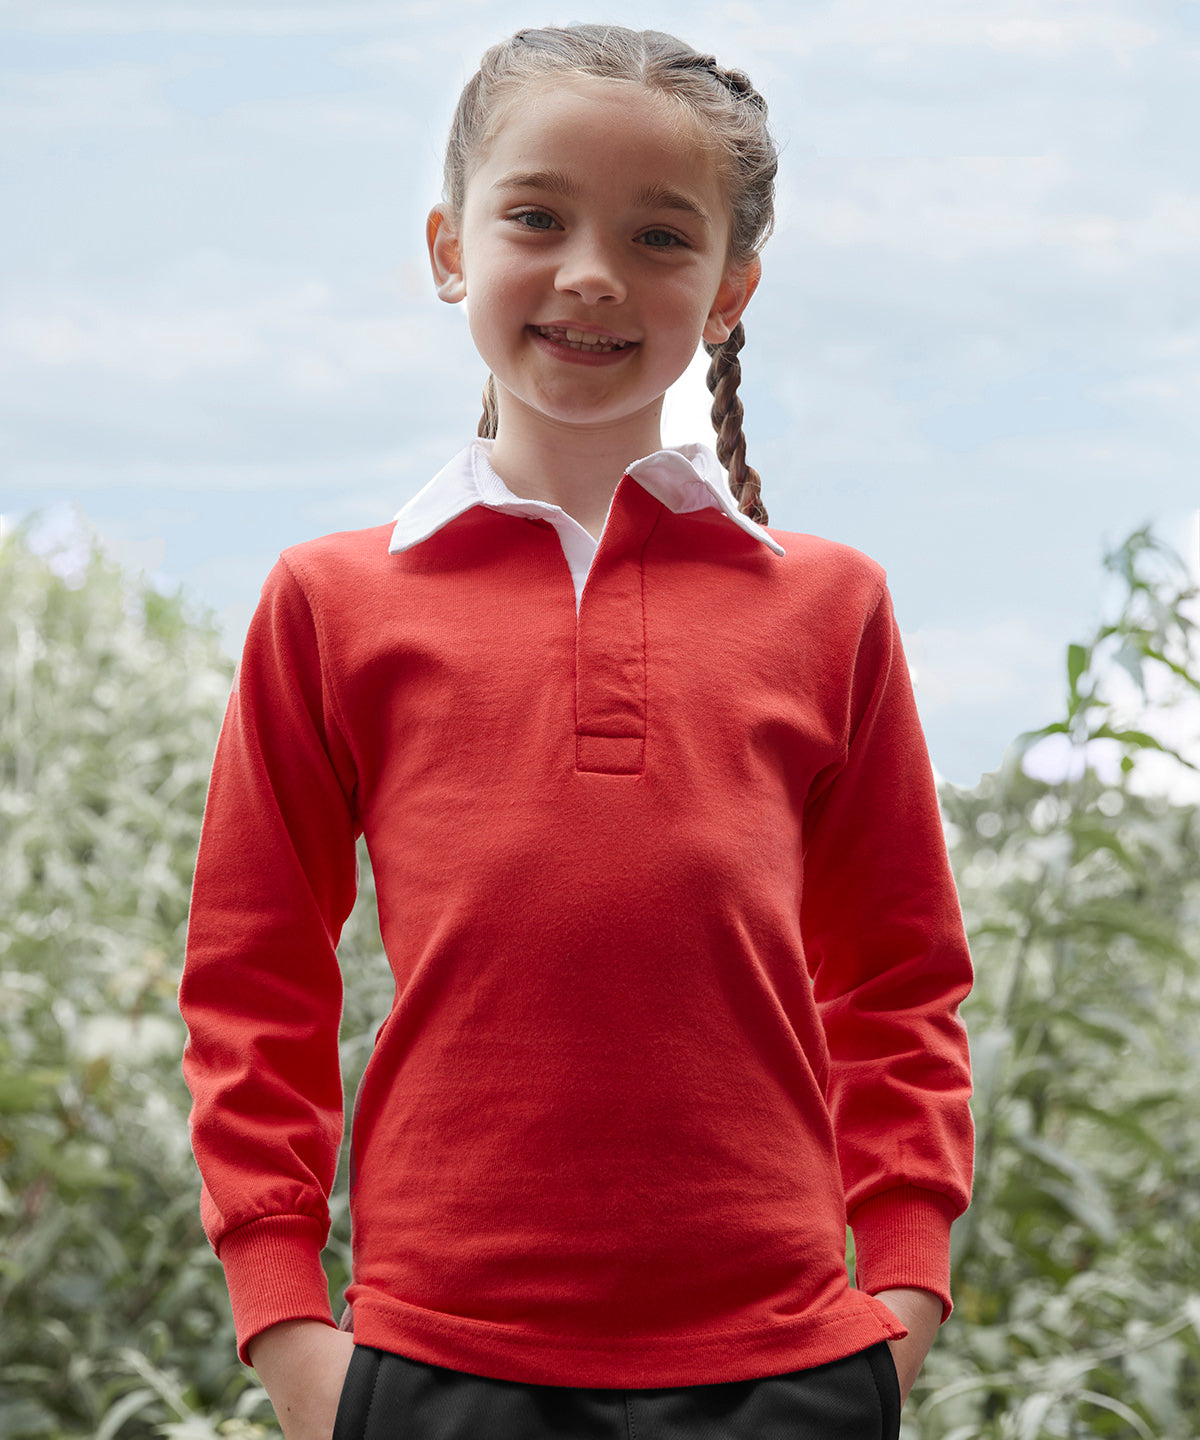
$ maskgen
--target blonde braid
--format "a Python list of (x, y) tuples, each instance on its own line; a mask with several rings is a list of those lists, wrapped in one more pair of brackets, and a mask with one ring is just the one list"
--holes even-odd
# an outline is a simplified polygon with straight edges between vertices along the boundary
[(766, 525), (769, 517), (761, 498), (761, 482), (758, 474), (745, 460), (746, 443), (742, 427), (744, 409), (738, 393), (742, 369), (737, 355), (744, 344), (746, 334), (740, 321), (722, 344), (704, 343), (711, 360), (707, 381), (713, 400), (711, 418), (716, 434), (717, 457), (728, 472), (730, 488), (741, 512), (759, 524)]
[(483, 392), (483, 412), (477, 430), (477, 435), (481, 438), (496, 438), (498, 426), (498, 405), (496, 387), (494, 376), (489, 373)]

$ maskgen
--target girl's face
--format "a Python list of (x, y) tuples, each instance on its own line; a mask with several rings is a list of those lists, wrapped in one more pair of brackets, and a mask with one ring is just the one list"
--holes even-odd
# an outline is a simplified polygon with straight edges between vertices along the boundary
[(584, 77), (557, 78), (508, 102), (495, 136), (469, 178), (461, 217), (438, 205), (430, 215), (428, 237), (438, 294), (449, 303), (467, 298), (472, 339), (497, 381), (501, 428), (537, 416), (568, 426), (657, 421), (664, 392), (688, 365), (702, 339), (718, 343), (729, 335), (758, 281), (757, 261), (741, 268), (728, 263), (729, 221), (726, 196), (714, 149), (701, 143), (695, 121), (667, 98), (631, 84)]

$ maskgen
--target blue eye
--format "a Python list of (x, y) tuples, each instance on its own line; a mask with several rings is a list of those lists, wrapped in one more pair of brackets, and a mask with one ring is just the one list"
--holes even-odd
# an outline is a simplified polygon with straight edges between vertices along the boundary
[(545, 211), (535, 210), (521, 211), (512, 217), (526, 228), (537, 230), (548, 230), (554, 227), (555, 223), (554, 218)]

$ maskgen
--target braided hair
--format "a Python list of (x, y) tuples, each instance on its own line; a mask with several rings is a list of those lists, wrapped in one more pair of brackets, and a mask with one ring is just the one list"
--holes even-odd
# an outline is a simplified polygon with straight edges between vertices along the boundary
[[(563, 28), (525, 29), (486, 51), (478, 71), (463, 89), (452, 122), (444, 166), (444, 199), (453, 215), (462, 215), (469, 174), (500, 126), (505, 103), (525, 85), (553, 74), (577, 74), (635, 82), (674, 98), (702, 123), (705, 135), (718, 143), (730, 213), (729, 262), (746, 266), (757, 256), (773, 225), (777, 149), (767, 126), (767, 105), (744, 73), (720, 67), (715, 59), (660, 31), (635, 31), (613, 25), (574, 25)], [(746, 463), (742, 404), (738, 396), (745, 331), (740, 322), (724, 342), (704, 345), (711, 359), (708, 378), (718, 459), (728, 472), (730, 487), (742, 513), (764, 525), (767, 520), (757, 472)], [(481, 437), (495, 437), (499, 412), (494, 377), (488, 375), (478, 432)]]

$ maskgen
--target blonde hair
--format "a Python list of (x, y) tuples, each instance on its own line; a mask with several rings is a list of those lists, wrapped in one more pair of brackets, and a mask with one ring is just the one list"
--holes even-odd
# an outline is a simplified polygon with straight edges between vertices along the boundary
[[(720, 68), (715, 59), (660, 31), (635, 31), (611, 25), (574, 25), (564, 28), (526, 29), (490, 48), (460, 96), (450, 130), (444, 169), (444, 200), (454, 215), (461, 215), (469, 176), (493, 135), (505, 100), (520, 87), (555, 74), (576, 74), (635, 82), (676, 99), (700, 121), (723, 161), (731, 224), (729, 260), (745, 266), (758, 254), (773, 225), (777, 149), (767, 126), (766, 103), (742, 72)], [(707, 385), (713, 396), (712, 414), (718, 458), (728, 471), (730, 487), (741, 511), (759, 523), (767, 523), (759, 476), (746, 462), (742, 404), (737, 394), (742, 372), (738, 355), (746, 338), (740, 321), (724, 343), (704, 345), (711, 359)], [(488, 375), (479, 435), (494, 437), (498, 418), (494, 377)]]

